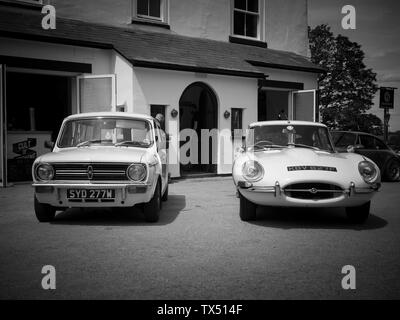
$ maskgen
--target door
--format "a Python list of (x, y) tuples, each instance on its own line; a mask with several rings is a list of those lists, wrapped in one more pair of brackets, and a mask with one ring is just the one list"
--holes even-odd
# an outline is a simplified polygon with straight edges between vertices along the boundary
[(360, 135), (360, 143), (362, 148), (358, 149), (357, 152), (369, 158), (376, 163), (381, 170), (383, 170), (386, 163), (392, 156), (392, 155), (388, 147), (382, 142), (376, 138), (372, 136), (368, 135)]
[(6, 107), (5, 103), (6, 99), (5, 95), (6, 93), (5, 87), (6, 67), (5, 65), (0, 64), (0, 121), (1, 125), (0, 142), (0, 152), (1, 160), (0, 158), (1, 184), (2, 188), (7, 186), (7, 124)]
[(301, 91), (294, 91), (291, 93), (292, 99), (292, 110), (290, 118), (293, 120), (319, 122), (319, 111), (317, 107), (317, 90), (303, 90)]
[(155, 135), (156, 140), (157, 152), (159, 156), (161, 162), (162, 170), (161, 179), (162, 177), (162, 191), (163, 189), (163, 192), (168, 184), (168, 154), (166, 136), (165, 132), (164, 132), (156, 121), (154, 121)]
[(116, 79), (114, 74), (107, 75), (83, 75), (77, 77), (77, 99), (78, 113), (97, 112), (103, 112), (116, 111)]

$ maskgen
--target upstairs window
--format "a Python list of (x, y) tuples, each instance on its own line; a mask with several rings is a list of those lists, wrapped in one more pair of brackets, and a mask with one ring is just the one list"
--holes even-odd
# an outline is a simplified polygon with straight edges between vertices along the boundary
[(235, 36), (239, 36), (257, 39), (261, 38), (260, 37), (260, 30), (259, 26), (260, 22), (260, 5), (259, 0), (234, 0), (233, 17), (233, 33)]
[(165, 0), (136, 0), (136, 14), (138, 18), (142, 18), (163, 21), (164, 17), (163, 8)]

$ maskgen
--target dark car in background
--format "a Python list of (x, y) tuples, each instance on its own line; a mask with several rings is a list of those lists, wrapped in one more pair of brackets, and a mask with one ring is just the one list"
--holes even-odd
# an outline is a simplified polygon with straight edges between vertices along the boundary
[(379, 138), (370, 134), (360, 132), (338, 131), (332, 131), (331, 133), (336, 149), (340, 152), (354, 152), (365, 156), (373, 161), (377, 164), (381, 171), (382, 176), (386, 181), (393, 182), (400, 180), (400, 155), (395, 152)]
[(396, 133), (389, 134), (389, 138), (388, 143), (389, 147), (393, 149), (397, 154), (400, 154), (400, 132)]

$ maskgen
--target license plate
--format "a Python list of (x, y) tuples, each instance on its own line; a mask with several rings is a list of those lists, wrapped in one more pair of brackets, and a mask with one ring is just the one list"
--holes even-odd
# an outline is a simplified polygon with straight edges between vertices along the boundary
[(109, 189), (68, 189), (67, 192), (67, 198), (70, 199), (115, 199), (115, 190)]

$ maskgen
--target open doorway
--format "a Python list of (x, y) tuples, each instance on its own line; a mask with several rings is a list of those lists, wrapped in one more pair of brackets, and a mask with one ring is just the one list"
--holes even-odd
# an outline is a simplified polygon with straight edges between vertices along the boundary
[(277, 90), (260, 90), (259, 93), (258, 116), (258, 121), (289, 120), (289, 91)]
[[(197, 147), (196, 163), (182, 164), (180, 168), (182, 176), (198, 174), (217, 173), (217, 157), (218, 145), (217, 141), (213, 141), (212, 136), (208, 137), (208, 161), (202, 161), (202, 152), (206, 152), (202, 149), (201, 145), (207, 145), (206, 141), (202, 141), (201, 131), (205, 129), (209, 130), (218, 129), (218, 104), (216, 95), (208, 85), (200, 82), (196, 82), (187, 87), (181, 96), (179, 104), (180, 112), (180, 131), (187, 129), (192, 129), (196, 134), (198, 138), (198, 146), (194, 146), (187, 152), (189, 153)], [(186, 140), (180, 142), (181, 146), (189, 142), (190, 137), (186, 137)], [(186, 157), (190, 158), (190, 154), (186, 154)]]
[(44, 148), (44, 141), (55, 141), (58, 132), (62, 122), (65, 117), (71, 114), (71, 89), (72, 81), (70, 77), (18, 72), (7, 72), (7, 79), (6, 95), (7, 103), (7, 168), (8, 182), (31, 181), (31, 167), (35, 158), (42, 154), (51, 151)]

